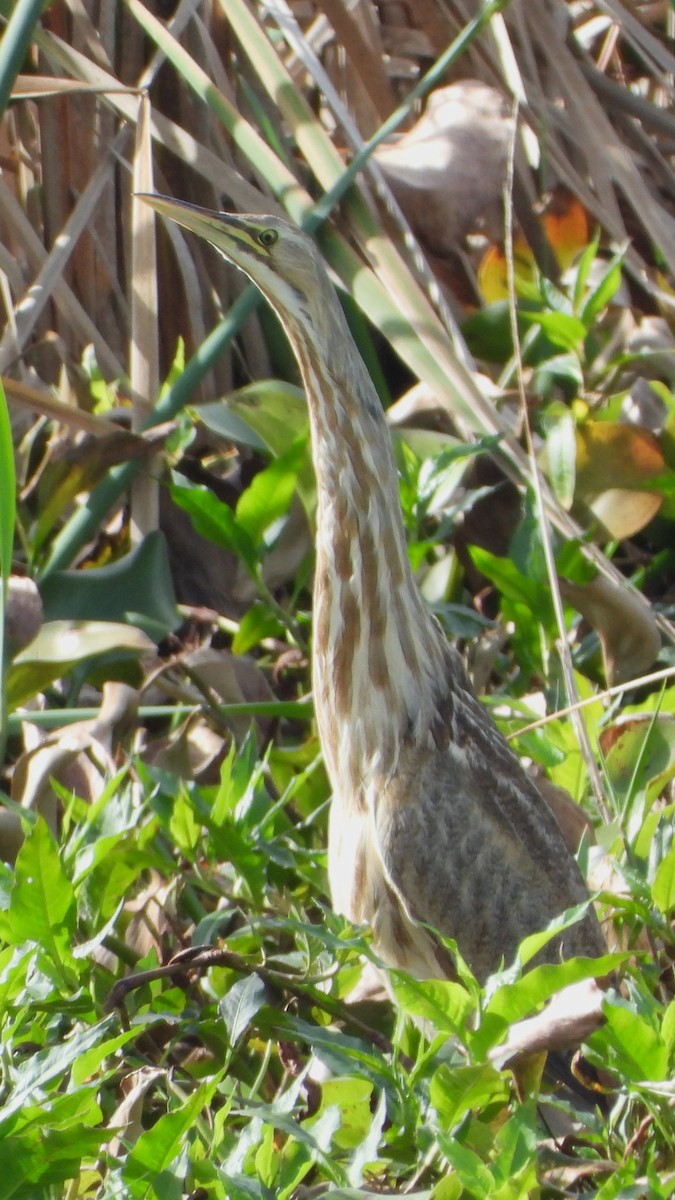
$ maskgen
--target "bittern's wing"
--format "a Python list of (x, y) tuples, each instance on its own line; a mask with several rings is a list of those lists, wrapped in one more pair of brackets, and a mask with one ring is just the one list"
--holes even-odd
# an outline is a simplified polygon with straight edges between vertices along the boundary
[[(399, 772), (374, 800), (374, 822), (378, 846), (387, 879), (413, 921), (422, 922), (455, 939), (462, 954), (480, 980), (513, 958), (522, 939), (588, 898), (587, 888), (547, 805), (480, 705), (467, 693), (453, 693), (447, 727), (451, 740), (439, 738), (437, 751), (409, 749), (402, 755)], [(547, 946), (544, 957), (598, 956), (607, 950), (595, 915), (591, 912)]]

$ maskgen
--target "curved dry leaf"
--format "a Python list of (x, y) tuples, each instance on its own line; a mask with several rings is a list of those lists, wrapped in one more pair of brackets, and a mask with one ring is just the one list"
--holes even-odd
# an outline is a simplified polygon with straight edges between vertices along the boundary
[(9, 647), (14, 649), (25, 648), (37, 635), (43, 622), (43, 605), (35, 582), (27, 577), (13, 576), (8, 579), (5, 619), (5, 633)]
[(588, 584), (576, 584), (561, 578), (560, 588), (563, 598), (575, 607), (596, 631), (600, 640), (606, 679), (611, 686), (643, 675), (650, 669), (660, 649), (661, 639), (654, 612), (644, 598), (627, 584), (623, 587), (602, 576), (598, 576)]
[(107, 1127), (116, 1132), (107, 1146), (108, 1154), (113, 1158), (124, 1152), (137, 1141), (144, 1130), (143, 1119), (145, 1093), (159, 1080), (166, 1077), (166, 1069), (144, 1066), (137, 1071), (131, 1072), (120, 1080), (120, 1091), (122, 1099), (110, 1117)]
[(500, 1068), (519, 1055), (539, 1053), (543, 1051), (560, 1050), (576, 1045), (587, 1039), (592, 1032), (603, 1025), (605, 1020), (603, 1009), (604, 994), (595, 979), (587, 979), (568, 986), (556, 994), (542, 1011), (533, 1017), (517, 1022), (510, 1027), (507, 1040), (489, 1051), (489, 1059)]
[(434, 253), (444, 256), (457, 249), (458, 243), (487, 216), (497, 214), (499, 226), (507, 150), (514, 122), (497, 90), (476, 80), (466, 80), (431, 92), (425, 111), (413, 128), (392, 144), (381, 147), (374, 156), (403, 212), (418, 237)]

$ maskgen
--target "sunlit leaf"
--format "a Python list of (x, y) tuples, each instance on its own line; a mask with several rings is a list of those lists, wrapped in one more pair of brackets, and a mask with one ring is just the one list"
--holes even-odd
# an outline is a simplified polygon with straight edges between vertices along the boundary
[(663, 499), (659, 492), (645, 490), (650, 480), (654, 480), (663, 472), (664, 460), (657, 439), (647, 430), (625, 424), (610, 422), (588, 422), (577, 429), (577, 466), (575, 500), (580, 501), (589, 509), (611, 536), (618, 538), (630, 537), (650, 521), (659, 510)]
[(219, 1011), (226, 1028), (230, 1042), (233, 1046), (245, 1032), (260, 1009), (267, 1001), (267, 989), (260, 977), (253, 972), (250, 976), (235, 982), (220, 1002)]
[(662, 914), (667, 917), (675, 907), (675, 847), (673, 845), (658, 867), (652, 888), (653, 900)]

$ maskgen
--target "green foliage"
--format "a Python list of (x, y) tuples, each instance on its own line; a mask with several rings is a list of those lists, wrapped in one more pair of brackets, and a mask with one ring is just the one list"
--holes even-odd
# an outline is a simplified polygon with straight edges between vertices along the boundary
[[(249, 738), (239, 752), (230, 751), (215, 785), (201, 786), (135, 763), (139, 781), (121, 777), (93, 808), (74, 801), (58, 846), (43, 820), (30, 821), (14, 870), (5, 870), (0, 925), (0, 1036), (8, 1051), (0, 1120), (2, 1194), (19, 1198), (60, 1196), (67, 1180), (71, 1195), (178, 1197), (201, 1186), (212, 1198), (290, 1196), (300, 1184), (323, 1180), (341, 1193), (360, 1197), (385, 1185), (398, 1191), (412, 1178), (426, 1181), (441, 1195), (504, 1197), (555, 1195), (556, 1156), (549, 1157), (534, 1098), (518, 1101), (509, 1075), (487, 1059), (512, 1022), (534, 1013), (552, 993), (589, 973), (606, 974), (626, 963), (626, 955), (504, 972), (481, 991), (463, 967), (462, 981), (416, 982), (397, 971), (391, 979), (400, 1014), (393, 1044), (386, 1002), (355, 1009), (344, 1002), (371, 956), (364, 938), (320, 904), (325, 824), (321, 790), (302, 821), (288, 817), (294, 786), (273, 803), (268, 765)], [(627, 1178), (621, 1148), (648, 1116), (653, 1134), (630, 1165), (631, 1185), (641, 1189), (673, 1149), (667, 1107), (675, 1044), (675, 1007), (659, 1001), (633, 967), (627, 996), (608, 994), (605, 1025), (589, 1038), (588, 1058), (613, 1072), (619, 1087), (610, 1120), (583, 1114), (584, 1160)], [(143, 889), (146, 908), (159, 896), (171, 926), (152, 917), (142, 959), (135, 950), (125, 898)], [(190, 953), (165, 971), (155, 971), (162, 944), (177, 943)], [(132, 956), (136, 978), (107, 1012), (123, 969), (120, 953)], [(524, 963), (542, 942), (521, 949)]]

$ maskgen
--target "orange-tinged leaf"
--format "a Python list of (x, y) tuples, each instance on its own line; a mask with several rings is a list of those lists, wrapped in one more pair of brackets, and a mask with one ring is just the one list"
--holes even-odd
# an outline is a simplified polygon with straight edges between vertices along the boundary
[[(491, 245), (485, 253), (478, 268), (478, 285), (485, 302), (493, 303), (509, 297), (507, 259), (504, 249), (497, 245)], [(534, 257), (530, 248), (522, 235), (516, 235), (513, 246), (516, 289), (519, 281), (530, 283), (534, 278)]]
[(547, 238), (561, 268), (565, 269), (588, 243), (589, 239), (588, 217), (582, 205), (573, 197), (566, 197), (562, 205), (556, 203), (544, 214), (543, 223)]
[(610, 422), (589, 422), (577, 429), (577, 465), (575, 502), (581, 502), (613, 538), (631, 537), (646, 525), (659, 510), (664, 497), (657, 491), (644, 490), (644, 485), (661, 474), (666, 466), (657, 439), (649, 431), (625, 424)]
[[(561, 269), (565, 270), (589, 241), (589, 224), (586, 211), (576, 198), (566, 193), (554, 197), (548, 210), (541, 219), (549, 243)], [(508, 272), (504, 248), (495, 244), (489, 247), (482, 259), (478, 269), (478, 285), (485, 302), (491, 303), (508, 298)], [(520, 283), (531, 283), (534, 278), (534, 255), (523, 235), (519, 233), (514, 239), (514, 265), (516, 292)]]

